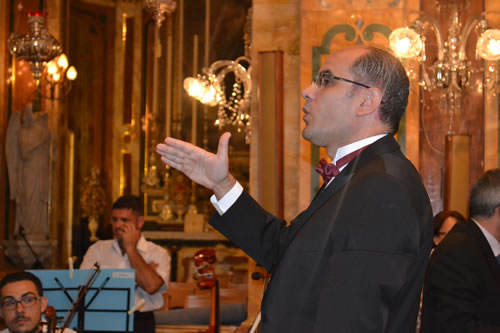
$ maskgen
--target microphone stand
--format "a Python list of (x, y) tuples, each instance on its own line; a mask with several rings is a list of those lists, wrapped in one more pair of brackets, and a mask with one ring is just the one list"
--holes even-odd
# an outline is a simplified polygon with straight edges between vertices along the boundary
[(37, 269), (43, 269), (43, 266), (36, 253), (29, 242), (28, 241), (24, 233), (24, 229), (21, 225), (19, 228), (19, 233), (22, 238), (29, 249), (31, 253), (32, 253), (35, 259), (35, 263), (34, 263), (32, 268)]

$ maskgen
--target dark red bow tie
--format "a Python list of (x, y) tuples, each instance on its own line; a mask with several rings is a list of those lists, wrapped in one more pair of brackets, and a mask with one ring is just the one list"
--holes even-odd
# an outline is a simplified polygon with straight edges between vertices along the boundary
[(320, 161), (320, 166), (315, 169), (322, 177), (325, 184), (328, 184), (332, 177), (336, 177), (340, 172), (340, 168), (346, 165), (358, 156), (360, 152), (368, 146), (365, 146), (346, 155), (341, 158), (335, 163), (328, 163), (323, 157)]

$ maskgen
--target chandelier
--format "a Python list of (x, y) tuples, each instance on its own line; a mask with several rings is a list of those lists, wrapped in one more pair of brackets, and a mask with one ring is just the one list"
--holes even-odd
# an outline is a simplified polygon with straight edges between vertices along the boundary
[[(460, 112), (462, 92), (467, 87), (481, 92), (483, 85), (482, 80), (473, 80), (473, 74), (484, 72), (484, 67), (476, 68), (466, 56), (466, 45), (470, 35), (474, 30), (478, 36), (475, 52), (475, 56), (477, 60), (481, 58), (488, 61), (496, 61), (500, 59), (500, 29), (489, 29), (487, 20), (485, 16), (486, 12), (473, 16), (466, 22), (462, 30), (456, 4), (450, 5), (451, 13), (447, 39), (443, 42), (443, 35), (439, 27), (438, 22), (433, 16), (423, 13), (411, 12), (418, 17), (407, 27), (395, 29), (389, 36), (389, 44), (393, 52), (401, 58), (414, 58), (420, 63), (421, 73), (420, 86), (427, 91), (440, 90), (440, 107), (451, 114)], [(425, 38), (424, 33), (429, 27), (434, 31), (437, 45), (437, 58), (429, 67), (426, 63)], [(486, 83), (493, 87), (497, 80), (498, 71), (496, 63), (489, 63), (486, 72)]]
[[(184, 88), (190, 96), (209, 106), (218, 106), (217, 118), (214, 124), (220, 128), (226, 125), (234, 125), (240, 133), (243, 128), (246, 134), (246, 141), (249, 142), (250, 134), (250, 120), (249, 109), (252, 85), (251, 78), (251, 61), (246, 57), (240, 57), (235, 60), (220, 60), (215, 62), (208, 68), (203, 68), (203, 75), (198, 75), (198, 77), (187, 77), (184, 81)], [(229, 73), (234, 79), (234, 83), (230, 84)], [(248, 69), (241, 64), (246, 62)], [(231, 86), (230, 92), (226, 89)]]
[(175, 0), (144, 0), (144, 4), (147, 10), (151, 12), (158, 27), (160, 27), (165, 18), (165, 15), (169, 15), (175, 11), (177, 5)]
[(34, 75), (35, 80), (38, 86), (40, 80), (45, 62), (49, 61), (60, 54), (62, 51), (61, 44), (50, 34), (45, 26), (45, 18), (46, 14), (39, 11), (36, 12), (28, 11), (28, 34), (22, 35), (12, 33), (8, 40), (8, 47), (10, 54), (18, 59), (24, 60), (30, 62), (31, 64), (30, 68)]
[(77, 72), (75, 67), (73, 66), (68, 67), (69, 65), (67, 57), (63, 52), (61, 55), (55, 58), (48, 62), (43, 73), (43, 76), (50, 93), (49, 96), (44, 96), (52, 100), (57, 99), (61, 99), (68, 94), (71, 89), (72, 83), (77, 77)]

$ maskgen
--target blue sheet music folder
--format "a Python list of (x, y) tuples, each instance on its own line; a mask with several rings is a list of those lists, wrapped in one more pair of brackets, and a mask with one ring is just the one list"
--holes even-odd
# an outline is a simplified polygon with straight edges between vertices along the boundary
[[(133, 314), (128, 316), (128, 310), (132, 308), (134, 303), (135, 277), (135, 269), (102, 269), (85, 296), (83, 304), (76, 313), (69, 327), (80, 332), (133, 332)], [(44, 294), (48, 299), (48, 304), (55, 308), (58, 317), (66, 317), (67, 312), (77, 300), (80, 287), (86, 284), (93, 270), (74, 270), (72, 279), (69, 270), (29, 270), (34, 274), (38, 276), (42, 282)]]

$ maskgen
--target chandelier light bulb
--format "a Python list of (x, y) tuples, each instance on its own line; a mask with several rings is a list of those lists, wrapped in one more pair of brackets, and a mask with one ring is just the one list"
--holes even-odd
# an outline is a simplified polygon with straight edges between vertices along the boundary
[(500, 29), (488, 29), (479, 37), (477, 43), (476, 48), (478, 53), (480, 57), (486, 60), (493, 61), (500, 60)]
[(68, 61), (67, 57), (63, 52), (58, 58), (57, 62), (58, 66), (62, 68), (64, 72), (68, 66)]
[(418, 33), (416, 33), (413, 29), (405, 27), (396, 29), (390, 34), (389, 39), (389, 43), (390, 47), (395, 54), (400, 57), (405, 58), (410, 58), (419, 55), (423, 47), (421, 39)]
[(47, 73), (50, 75), (54, 75), (58, 70), (56, 63), (52, 60), (47, 64)]
[(488, 48), (490, 52), (491, 53), (495, 55), (496, 55), (500, 54), (500, 41), (496, 40), (490, 40), (488, 44)]
[(215, 88), (211, 85), (210, 85), (206, 88), (204, 96), (200, 99), (201, 103), (211, 106), (214, 106), (218, 104), (218, 96)]
[(67, 70), (66, 75), (67, 79), (71, 81), (75, 80), (77, 76), (77, 72), (75, 67), (73, 66), (72, 66)]
[(57, 73), (52, 74), (52, 81), (57, 82), (61, 79), (61, 76), (59, 72), (55, 72)]
[(206, 92), (206, 88), (202, 81), (197, 78), (189, 77), (185, 79), (183, 84), (184, 88), (189, 95), (190, 96), (195, 98), (201, 101)]

